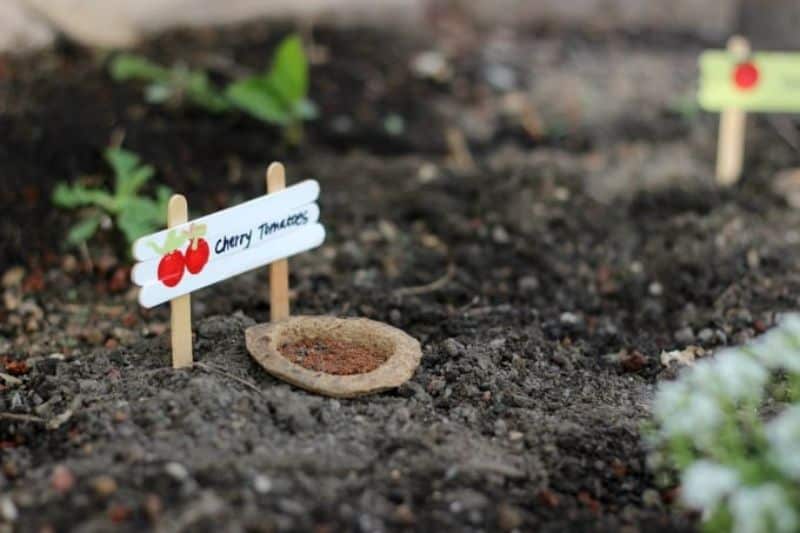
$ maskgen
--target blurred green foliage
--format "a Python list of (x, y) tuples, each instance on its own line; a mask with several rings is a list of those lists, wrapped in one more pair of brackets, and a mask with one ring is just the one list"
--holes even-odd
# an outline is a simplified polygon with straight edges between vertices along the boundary
[(80, 245), (92, 238), (100, 227), (105, 216), (111, 218), (130, 244), (138, 238), (161, 228), (165, 224), (167, 204), (172, 192), (168, 187), (159, 186), (156, 191), (156, 198), (151, 198), (139, 195), (140, 190), (155, 175), (152, 166), (140, 164), (140, 158), (135, 154), (120, 148), (108, 148), (105, 153), (105, 158), (114, 172), (115, 180), (114, 192), (110, 192), (102, 189), (86, 187), (80, 184), (58, 183), (51, 198), (55, 206), (67, 209), (77, 209), (86, 208), (82, 215), (82, 220), (70, 229), (66, 240), (73, 245)]
[(302, 134), (301, 122), (317, 117), (317, 109), (308, 98), (309, 84), (308, 61), (299, 36), (291, 34), (281, 42), (275, 52), (269, 69), (262, 73), (234, 80), (221, 90), (213, 84), (205, 71), (190, 69), (180, 64), (167, 69), (140, 56), (129, 54), (121, 54), (114, 58), (110, 66), (110, 75), (117, 81), (139, 80), (149, 82), (144, 93), (148, 102), (156, 104), (169, 103), (175, 105), (192, 104), (212, 112), (227, 112), (238, 109), (261, 121), (282, 127), (289, 141), (295, 143), (300, 141)]

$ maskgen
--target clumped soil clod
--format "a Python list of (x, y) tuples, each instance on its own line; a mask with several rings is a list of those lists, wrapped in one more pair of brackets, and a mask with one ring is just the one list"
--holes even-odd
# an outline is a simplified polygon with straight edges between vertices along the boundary
[(358, 344), (333, 338), (319, 338), (311, 340), (306, 339), (280, 345), (280, 353), (289, 360), (308, 369), (336, 375), (349, 375), (367, 373), (377, 368), (387, 360), (387, 354), (382, 354)]

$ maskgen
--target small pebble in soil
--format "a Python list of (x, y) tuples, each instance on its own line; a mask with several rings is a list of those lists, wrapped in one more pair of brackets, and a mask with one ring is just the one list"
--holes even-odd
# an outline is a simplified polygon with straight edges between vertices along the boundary
[(444, 82), (451, 77), (452, 73), (446, 57), (440, 52), (436, 50), (429, 50), (420, 53), (414, 57), (411, 63), (411, 69), (418, 77), (430, 79), (440, 82)]
[(659, 296), (663, 294), (663, 286), (658, 282), (652, 282), (649, 286), (648, 288), (648, 292), (653, 296)]
[(664, 351), (660, 354), (660, 361), (663, 367), (669, 367), (673, 362), (681, 366), (689, 366), (694, 365), (695, 359), (705, 355), (705, 350), (699, 346), (689, 345), (684, 350)]
[(159, 518), (163, 509), (163, 504), (161, 500), (157, 495), (153, 494), (148, 494), (146, 498), (143, 506), (148, 518), (151, 522), (156, 522)]
[(484, 71), (484, 75), (487, 82), (494, 88), (498, 90), (508, 91), (514, 88), (517, 82), (517, 77), (515, 72), (509, 67), (505, 65), (497, 63), (492, 63), (485, 66)]
[(16, 506), (11, 498), (7, 496), (3, 496), (0, 500), (0, 517), (2, 517), (4, 521), (9, 522), (14, 522), (18, 517), (18, 511)]
[(165, 472), (173, 478), (178, 481), (184, 481), (189, 477), (189, 473), (185, 466), (179, 463), (175, 462), (169, 462), (165, 467)]
[(635, 350), (622, 350), (617, 354), (620, 364), (625, 372), (638, 372), (647, 365), (647, 359), (640, 351), (633, 349)]
[(517, 288), (522, 292), (532, 292), (538, 289), (540, 285), (539, 281), (537, 277), (532, 275), (530, 276), (525, 276), (519, 279), (517, 283)]
[(396, 507), (392, 515), (392, 520), (398, 523), (409, 526), (414, 524), (415, 520), (414, 514), (410, 506), (406, 504), (401, 504)]
[(506, 344), (506, 339), (502, 337), (498, 337), (489, 342), (489, 346), (494, 349), (498, 349), (503, 348)]
[(71, 490), (75, 483), (75, 478), (70, 469), (63, 465), (57, 465), (54, 469), (51, 476), (51, 486), (57, 493), (64, 494)]
[(560, 499), (558, 495), (549, 489), (545, 488), (538, 492), (537, 497), (538, 502), (545, 507), (554, 508), (558, 507), (560, 503)]
[(661, 507), (661, 498), (659, 494), (656, 490), (652, 489), (646, 489), (642, 495), (642, 500), (645, 506), (651, 508), (657, 508)]
[(497, 507), (497, 523), (500, 530), (507, 531), (515, 530), (521, 526), (523, 521), (521, 513), (519, 509), (512, 505), (504, 503)]
[(452, 357), (456, 357), (464, 353), (464, 346), (456, 340), (452, 338), (449, 338), (443, 341), (443, 346), (447, 354)]
[(510, 241), (510, 237), (506, 229), (502, 226), (496, 226), (492, 232), (492, 238), (495, 243), (500, 244), (506, 244)]
[(91, 480), (90, 485), (97, 495), (102, 497), (106, 497), (116, 492), (117, 488), (117, 484), (113, 477), (106, 475), (100, 475)]
[(570, 325), (574, 325), (578, 323), (580, 319), (576, 314), (569, 312), (565, 312), (560, 315), (560, 320), (562, 324)]
[(264, 494), (269, 493), (272, 489), (272, 482), (270, 478), (264, 475), (256, 475), (253, 480), (253, 486), (255, 491), (260, 494)]
[(9, 269), (5, 271), (2, 277), (2, 287), (7, 288), (15, 287), (20, 285), (25, 275), (25, 271), (21, 266), (17, 266)]

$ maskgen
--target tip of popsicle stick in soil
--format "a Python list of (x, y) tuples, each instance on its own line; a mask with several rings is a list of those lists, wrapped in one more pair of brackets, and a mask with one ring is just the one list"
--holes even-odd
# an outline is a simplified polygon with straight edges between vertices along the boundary
[(324, 316), (296, 316), (282, 321), (254, 326), (246, 330), (246, 341), (248, 350), (255, 360), (270, 374), (309, 391), (333, 397), (353, 397), (380, 392), (401, 385), (412, 377), (421, 360), (421, 350), (419, 342), (400, 330), (386, 324), (366, 319), (346, 319)]

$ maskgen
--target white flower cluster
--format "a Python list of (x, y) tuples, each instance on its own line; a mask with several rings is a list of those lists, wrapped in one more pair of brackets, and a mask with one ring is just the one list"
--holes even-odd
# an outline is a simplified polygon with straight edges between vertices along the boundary
[(800, 482), (800, 405), (794, 405), (786, 410), (769, 422), (766, 428), (766, 434), (770, 444), (772, 454), (770, 460), (775, 465), (787, 476)]
[[(662, 383), (658, 388), (653, 407), (656, 429), (648, 441), (663, 452), (675, 454), (672, 460), (687, 466), (681, 474), (681, 497), (686, 506), (703, 511), (704, 518), (710, 519), (722, 513), (730, 520), (714, 522), (727, 524), (734, 533), (800, 532), (800, 389), (800, 329), (800, 315), (788, 315), (781, 320), (779, 326), (744, 347), (726, 349), (686, 370), (677, 381)], [(795, 402), (765, 424), (759, 419), (758, 409), (775, 389), (776, 377), (788, 384)]]
[(779, 532), (793, 533), (798, 531), (799, 520), (797, 512), (783, 487), (776, 483), (765, 483), (760, 485), (742, 487), (733, 494), (730, 499), (730, 507), (733, 520), (733, 533), (764, 533)]

